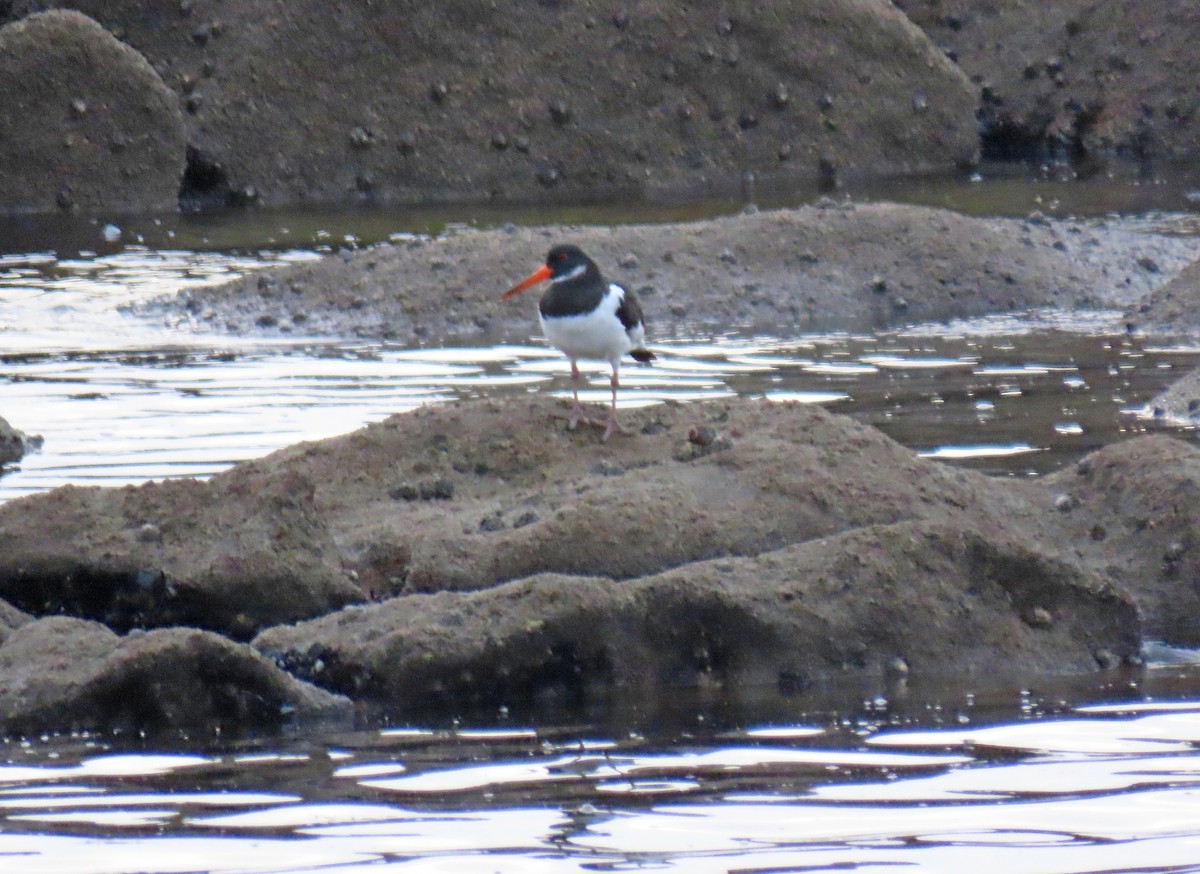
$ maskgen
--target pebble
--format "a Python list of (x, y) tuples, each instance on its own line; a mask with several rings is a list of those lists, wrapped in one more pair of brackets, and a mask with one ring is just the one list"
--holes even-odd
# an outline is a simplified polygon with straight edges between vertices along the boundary
[(1069, 512), (1076, 506), (1076, 502), (1074, 498), (1067, 494), (1059, 494), (1054, 501), (1054, 508), (1060, 512)]
[(480, 531), (487, 532), (493, 532), (502, 530), (507, 527), (500, 513), (496, 513), (485, 517), (480, 521), (479, 526)]
[(102, 235), (104, 240), (110, 243), (114, 243), (120, 240), (122, 235), (121, 229), (117, 226), (113, 224), (105, 224), (102, 229)]
[(599, 459), (591, 468), (592, 473), (603, 476), (610, 477), (623, 475), (626, 471), (624, 467), (608, 459)]
[(429, 91), (429, 96), (432, 101), (439, 104), (443, 103), (448, 96), (449, 92), (448, 85), (443, 81), (438, 81), (431, 84)]
[(630, 252), (621, 257), (618, 262), (619, 266), (626, 269), (632, 269), (638, 267), (640, 262), (636, 254)]
[(572, 115), (572, 111), (569, 105), (563, 99), (554, 99), (548, 105), (548, 110), (551, 118), (556, 124), (563, 125), (567, 124), (571, 119)]
[(1048, 628), (1052, 626), (1054, 621), (1051, 612), (1042, 607), (1036, 607), (1023, 613), (1022, 620), (1031, 627), (1036, 628)]

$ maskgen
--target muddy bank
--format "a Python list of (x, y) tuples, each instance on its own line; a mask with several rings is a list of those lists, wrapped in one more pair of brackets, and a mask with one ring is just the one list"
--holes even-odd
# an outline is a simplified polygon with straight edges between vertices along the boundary
[[(63, 614), (182, 635), (180, 600), (188, 605), (187, 623), (244, 639), (297, 679), (408, 716), (471, 706), (583, 700), (606, 689), (652, 694), (675, 685), (758, 686), (794, 693), (833, 675), (1080, 672), (1136, 660), (1142, 635), (1188, 644), (1200, 638), (1188, 600), (1190, 545), (1200, 534), (1188, 508), (1200, 483), (1199, 451), (1169, 438), (1137, 439), (1100, 451), (1075, 469), (1035, 483), (998, 480), (924, 459), (869, 428), (811, 406), (735, 400), (627, 411), (636, 435), (600, 444), (595, 430), (566, 431), (564, 403), (543, 397), (432, 405), (320, 443), (300, 444), (198, 483), (103, 489), (64, 488), (0, 506), (0, 595), (33, 617)], [(109, 665), (108, 649), (142, 646), (137, 629), (123, 639), (106, 630), (98, 665)], [(4, 614), (9, 646), (36, 623), (16, 610)], [(104, 667), (77, 688), (108, 682)], [(201, 716), (220, 707), (197, 693)], [(696, 438), (696, 427), (711, 427), (713, 440)]]
[(646, 310), (650, 336), (750, 328), (776, 334), (837, 329), (870, 329), (1041, 307), (1123, 308), (1159, 287), (1195, 257), (1188, 240), (1136, 230), (1118, 220), (1089, 222), (1057, 221), (1036, 214), (1025, 220), (970, 218), (950, 211), (894, 204), (851, 204), (828, 201), (792, 210), (756, 211), (700, 222), (643, 226), (527, 228), (458, 232), (326, 257), (323, 261), (269, 270), (217, 288), (192, 290), (142, 308), (182, 327), (191, 324), (241, 333), (353, 335), (417, 343), (445, 338), (480, 339), (524, 338), (537, 331), (534, 301), (498, 302), (499, 293), (539, 263), (552, 243), (566, 240), (579, 244), (599, 262), (608, 277), (639, 292)]

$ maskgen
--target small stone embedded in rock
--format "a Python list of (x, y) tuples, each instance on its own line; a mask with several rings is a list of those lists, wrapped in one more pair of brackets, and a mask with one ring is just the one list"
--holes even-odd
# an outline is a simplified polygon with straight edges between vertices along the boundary
[(446, 478), (440, 478), (435, 480), (422, 481), (418, 486), (420, 496), (422, 500), (448, 500), (454, 497), (454, 483)]
[(713, 428), (709, 426), (692, 426), (689, 430), (687, 437), (688, 441), (696, 446), (707, 447), (711, 446), (716, 439), (717, 435), (717, 431)]
[(434, 102), (440, 104), (445, 101), (449, 94), (449, 89), (447, 84), (442, 81), (438, 81), (431, 84), (429, 92), (430, 99)]
[(554, 99), (548, 105), (548, 111), (552, 120), (557, 124), (564, 125), (570, 121), (572, 116), (572, 111), (569, 105), (563, 99)]
[(506, 525), (502, 516), (498, 513), (497, 513), (485, 517), (480, 521), (479, 528), (481, 532), (495, 532), (505, 529)]
[(638, 267), (640, 262), (636, 254), (632, 253), (627, 253), (618, 260), (619, 266), (626, 269), (632, 269)]
[(624, 475), (626, 471), (624, 467), (608, 459), (599, 459), (592, 467), (592, 472), (599, 475), (608, 477)]
[(415, 501), (420, 497), (420, 492), (416, 485), (405, 482), (389, 490), (389, 497), (394, 500)]
[(1060, 512), (1070, 512), (1076, 505), (1076, 501), (1071, 495), (1065, 494), (1059, 494), (1054, 501), (1054, 508)]
[(869, 285), (871, 290), (877, 294), (885, 294), (888, 290), (888, 285), (886, 280), (881, 276), (875, 274), (870, 281)]
[(1155, 260), (1149, 256), (1142, 256), (1137, 259), (1138, 266), (1149, 273), (1159, 273), (1161, 268)]
[(528, 526), (539, 521), (539, 515), (535, 512), (531, 510), (524, 512), (515, 519), (512, 525), (514, 529)]
[(352, 129), (349, 135), (349, 142), (354, 148), (363, 149), (369, 148), (373, 144), (374, 136), (372, 132), (364, 127), (359, 126)]
[(1036, 628), (1048, 628), (1052, 626), (1054, 622), (1053, 616), (1048, 609), (1039, 606), (1022, 612), (1022, 620), (1031, 627)]

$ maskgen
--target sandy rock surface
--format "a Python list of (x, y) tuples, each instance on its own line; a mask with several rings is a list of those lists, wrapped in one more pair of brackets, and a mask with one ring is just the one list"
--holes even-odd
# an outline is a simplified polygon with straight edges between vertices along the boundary
[(348, 718), (351, 708), (350, 701), (297, 680), (248, 647), (208, 632), (177, 628), (120, 637), (101, 624), (68, 617), (53, 617), (23, 624), (0, 642), (0, 727), (6, 732), (36, 732), (50, 727), (58, 729), (129, 730), (215, 725), (272, 727), (294, 718)]
[(1136, 611), (1131, 601), (1106, 580), (1014, 542), (944, 524), (909, 522), (874, 526), (743, 557), (689, 563), (665, 573), (626, 581), (545, 573), (478, 592), (408, 596), (263, 633), (254, 644), (296, 672), (330, 688), (389, 702), (401, 713), (478, 706), (525, 706), (548, 698), (577, 703), (615, 688), (649, 702), (680, 687), (717, 684), (734, 694), (765, 688), (796, 692), (850, 670), (879, 678), (894, 670), (939, 674), (950, 652), (957, 672), (997, 676), (1017, 664), (1032, 670), (1087, 671), (1137, 652)]
[(190, 480), (175, 480), (122, 489), (64, 487), (26, 501), (12, 501), (0, 507), (0, 597), (38, 614), (63, 612), (104, 622), (120, 632), (139, 626), (196, 625), (244, 639), (266, 624), (311, 617), (362, 598), (361, 590), (341, 570), (326, 522), (315, 514), (311, 505), (313, 486), (301, 473), (265, 479), (252, 468), (240, 468), (220, 478), (217, 487)]
[(58, 10), (30, 16), (0, 29), (0, 159), (0, 212), (41, 212), (81, 210), (85, 213), (176, 209), (185, 163), (185, 132), (178, 100), (143, 56), (82, 13)]
[(1105, 572), (1135, 593), (1150, 637), (1193, 646), (1200, 642), (1200, 595), (1193, 583), (1200, 573), (1200, 449), (1162, 435), (1111, 445), (1083, 459), (1077, 466), (1059, 472), (1038, 484), (1060, 508), (1061, 524), (1083, 565)]
[[(184, 106), (190, 157), (184, 198), (221, 202), (520, 200), (671, 193), (735, 182), (745, 172), (810, 181), (858, 171), (879, 174), (951, 169), (973, 161), (978, 148), (974, 90), (963, 74), (900, 11), (884, 0), (797, 0), (680, 4), (663, 0), (633, 4), (593, 0), (489, 4), (336, 4), (273, 0), (217, 0), (164, 4), (150, 0), (74, 0), (69, 4), (94, 17), (147, 56)], [(56, 4), (15, 2), (9, 16)]]
[(853, 205), (829, 201), (792, 210), (756, 211), (704, 221), (646, 226), (528, 228), (457, 232), (435, 239), (416, 239), (258, 273), (224, 286), (186, 291), (143, 308), (181, 326), (193, 324), (241, 333), (358, 335), (415, 343), (446, 338), (492, 340), (537, 332), (535, 294), (501, 303), (498, 294), (538, 265), (553, 242), (577, 242), (598, 261), (607, 277), (638, 292), (646, 312), (650, 336), (750, 327), (774, 334), (834, 329), (860, 330), (1042, 307), (1122, 308), (1159, 287), (1196, 256), (1189, 240), (1132, 229), (1118, 220), (1091, 222), (1053, 221), (1037, 215), (1025, 220), (972, 218), (946, 210), (886, 203)]
[[(1168, 597), (1123, 567), (1155, 560), (1165, 547), (1150, 539), (1097, 538), (1084, 514), (1101, 512), (1099, 499), (1080, 495), (1066, 513), (1054, 485), (997, 480), (921, 458), (870, 428), (816, 407), (742, 399), (627, 411), (635, 435), (601, 444), (595, 429), (566, 431), (564, 404), (542, 397), (432, 405), (324, 442), (300, 444), (202, 482), (109, 490), (68, 488), (7, 503), (0, 510), (0, 537), (5, 557), (0, 592), (27, 612), (117, 617), (125, 624), (174, 625), (184, 581), (190, 588), (188, 621), (244, 637), (287, 611), (317, 618), (262, 631), (254, 644), (300, 678), (408, 714), (496, 700), (576, 699), (594, 689), (716, 682), (798, 689), (839, 671), (878, 676), (900, 662), (924, 675), (937, 670), (1082, 671), (1134, 658), (1142, 628), (1168, 633)], [(1137, 440), (1120, 447), (1132, 458), (1183, 456), (1196, 451), (1172, 440)], [(157, 512), (162, 545), (131, 559), (130, 546)], [(153, 591), (109, 583), (119, 556)], [(274, 548), (281, 531), (295, 527), (308, 547)], [(63, 544), (54, 564), (31, 564), (47, 542)], [(325, 580), (323, 607), (296, 580)], [(1135, 501), (1104, 523), (1114, 532)], [(1175, 537), (1190, 538), (1191, 522), (1184, 518)]]

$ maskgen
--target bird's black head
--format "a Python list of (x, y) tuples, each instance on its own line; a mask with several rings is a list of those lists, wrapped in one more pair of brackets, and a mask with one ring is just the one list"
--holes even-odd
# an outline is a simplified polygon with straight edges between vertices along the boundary
[(588, 271), (597, 269), (589, 257), (577, 246), (570, 244), (560, 244), (550, 249), (546, 259), (546, 266), (551, 270), (551, 279), (559, 279), (572, 274), (581, 274)]

